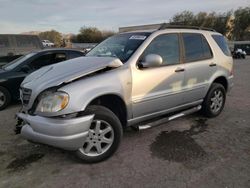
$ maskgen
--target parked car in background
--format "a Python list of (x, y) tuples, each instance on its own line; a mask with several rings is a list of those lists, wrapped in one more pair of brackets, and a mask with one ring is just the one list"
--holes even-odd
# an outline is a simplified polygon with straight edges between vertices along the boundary
[(233, 58), (237, 59), (241, 59), (241, 58), (245, 59), (247, 54), (245, 51), (239, 48), (238, 48), (236, 49), (232, 52), (232, 54)]
[(56, 45), (48, 40), (42, 40), (42, 43), (44, 47), (54, 47)]
[(16, 115), (23, 120), (21, 131), (21, 135), (29, 140), (58, 147), (76, 152), (77, 156), (85, 162), (98, 162), (108, 158), (116, 151), (122, 138), (124, 128), (128, 126), (138, 126), (138, 123), (142, 123), (169, 113), (176, 113), (168, 118), (170, 120), (201, 109), (207, 117), (217, 117), (223, 109), (227, 93), (233, 85), (233, 61), (224, 36), (212, 30), (193, 27), (189, 28), (173, 26), (169, 28), (163, 24), (159, 29), (147, 31), (134, 31), (118, 34), (107, 39), (98, 45), (83, 57), (45, 67), (29, 75), (21, 84), (21, 93), (23, 104), (21, 112)]
[(28, 35), (10, 34), (0, 34), (0, 67), (5, 64), (12, 61), (17, 58), (21, 56), (29, 53), (30, 51), (39, 50), (43, 49), (43, 46), (38, 36), (34, 35)]
[(18, 100), (20, 96), (19, 93), (19, 88), (21, 83), (26, 76), (32, 72), (41, 68), (42, 67), (53, 64), (70, 59), (79, 57), (85, 54), (77, 50), (65, 49), (47, 49), (40, 51), (35, 51), (23, 56), (22, 56), (15, 60), (3, 66), (0, 70), (0, 111), (7, 107), (10, 102)]

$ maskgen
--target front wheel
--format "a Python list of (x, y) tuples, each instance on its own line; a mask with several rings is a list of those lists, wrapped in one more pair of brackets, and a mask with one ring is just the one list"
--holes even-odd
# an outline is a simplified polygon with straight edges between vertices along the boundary
[(223, 110), (226, 98), (226, 93), (225, 89), (222, 84), (217, 83), (213, 83), (210, 88), (205, 98), (203, 103), (202, 108), (203, 111), (205, 116), (210, 117), (214, 117), (218, 116), (221, 112)]
[(94, 106), (90, 106), (86, 109), (86, 113), (93, 114), (95, 115), (90, 127), (88, 135), (82, 147), (76, 151), (77, 156), (85, 162), (91, 163), (103, 161), (112, 155), (117, 149), (120, 143), (123, 134), (122, 127), (121, 123), (117, 117), (113, 112), (106, 108), (102, 106), (98, 106), (92, 105)]

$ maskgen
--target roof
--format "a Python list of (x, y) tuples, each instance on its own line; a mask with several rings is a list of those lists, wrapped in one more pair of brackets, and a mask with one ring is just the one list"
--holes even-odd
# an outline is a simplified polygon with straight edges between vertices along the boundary
[(124, 27), (120, 27), (119, 30), (120, 33), (125, 32), (144, 31), (153, 32), (158, 30), (173, 29), (180, 29), (197, 30), (202, 30), (216, 32), (214, 29), (210, 28), (201, 27), (197, 26), (177, 25), (173, 25), (166, 23), (162, 23), (158, 24), (154, 24), (144, 25), (132, 26)]
[(82, 54), (82, 51), (76, 49), (66, 48), (47, 48), (40, 50), (35, 50), (31, 52), (38, 52), (36, 53), (42, 52), (46, 52), (61, 51), (72, 51), (81, 52)]
[(150, 31), (152, 32), (158, 29), (162, 24), (150, 24), (146, 25), (140, 25), (134, 26), (120, 27), (119, 30), (120, 34), (122, 32), (137, 31)]
[(80, 52), (80, 50), (69, 48), (46, 48), (38, 51), (46, 51), (44, 52), (49, 51), (76, 51)]

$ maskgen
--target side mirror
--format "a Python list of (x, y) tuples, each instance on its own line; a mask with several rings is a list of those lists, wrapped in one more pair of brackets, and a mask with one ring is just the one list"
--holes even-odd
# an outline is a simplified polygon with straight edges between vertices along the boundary
[(22, 66), (20, 70), (25, 73), (29, 73), (31, 69), (30, 68), (28, 65), (23, 65), (25, 66)]
[(161, 65), (162, 65), (163, 61), (162, 57), (160, 55), (154, 54), (149, 54), (145, 57), (145, 61), (140, 63), (140, 68), (146, 68), (153, 67), (157, 67)]

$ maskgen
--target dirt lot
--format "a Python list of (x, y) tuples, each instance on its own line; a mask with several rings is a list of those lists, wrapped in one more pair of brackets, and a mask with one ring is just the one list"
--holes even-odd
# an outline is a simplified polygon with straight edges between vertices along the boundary
[(0, 187), (172, 187), (180, 188), (185, 187), (207, 187), (211, 188), (222, 187), (228, 188), (235, 187), (250, 187), (250, 57), (245, 60), (236, 60), (234, 73), (235, 77), (235, 86), (228, 96), (225, 108), (223, 112), (219, 117), (212, 119), (206, 119), (198, 114), (194, 114), (168, 123), (155, 128), (138, 132), (126, 131), (120, 148), (113, 157), (102, 163), (89, 165), (83, 164), (69, 152), (64, 151), (46, 146), (33, 144), (24, 140), (18, 135), (14, 135), (13, 128), (15, 124), (14, 115), (20, 107), (19, 105), (10, 106), (7, 110), (0, 112)]

